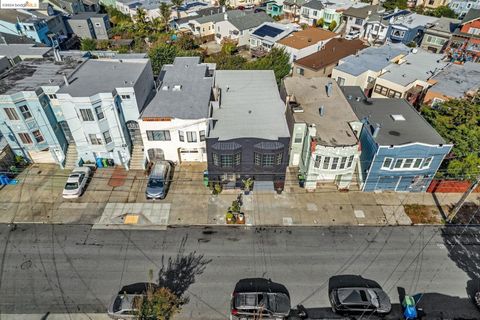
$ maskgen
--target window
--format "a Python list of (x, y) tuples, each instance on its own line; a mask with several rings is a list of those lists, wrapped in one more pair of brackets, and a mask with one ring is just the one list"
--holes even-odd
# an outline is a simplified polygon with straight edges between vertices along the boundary
[(403, 161), (403, 159), (397, 159), (395, 163), (394, 168), (397, 169), (401, 168)]
[(296, 133), (295, 136), (294, 143), (301, 143), (302, 141), (302, 133)]
[(187, 133), (187, 142), (197, 142), (196, 132), (194, 131), (189, 131), (185, 132)]
[(184, 142), (184, 132), (182, 131), (178, 131), (179, 137), (179, 141)]
[(104, 114), (101, 106), (99, 106), (95, 108), (95, 110), (98, 120), (100, 120), (104, 118)]
[(14, 108), (5, 108), (4, 110), (7, 116), (10, 120), (19, 120), (18, 114)]
[(369, 84), (373, 83), (375, 80), (376, 79), (370, 76), (368, 76), (367, 81)]
[(40, 143), (44, 141), (44, 138), (39, 130), (36, 130), (32, 132), (33, 135), (37, 143)]
[(390, 89), (388, 92), (388, 97), (391, 98), (401, 98), (401, 94), (402, 95), (400, 92)]
[(387, 96), (388, 90), (388, 88), (382, 86), (377, 84), (375, 87), (374, 92), (382, 95)]
[(392, 36), (399, 38), (403, 38), (406, 32), (402, 30), (398, 30), (394, 29), (392, 33)]
[(415, 159), (415, 161), (413, 165), (413, 168), (420, 168), (421, 162), (422, 164), (422, 159)]
[(430, 158), (426, 158), (422, 166), (422, 168), (428, 168), (430, 165), (432, 161), (433, 157), (428, 157)]
[(80, 113), (83, 120), (84, 121), (94, 121), (94, 119), (93, 114), (91, 109), (80, 109)]
[(89, 138), (92, 145), (100, 145), (102, 144), (102, 140), (101, 139), (98, 135), (94, 134), (89, 134)]
[(201, 130), (200, 129), (199, 134), (200, 141), (205, 141), (205, 130)]
[(281, 165), (282, 163), (283, 155), (282, 153), (272, 154), (263, 154), (255, 152), (254, 153), (254, 162), (256, 166), (268, 167), (272, 167), (276, 165)]
[(19, 136), (21, 141), (23, 142), (21, 143), (27, 144), (31, 144), (33, 143), (31, 138), (29, 134), (27, 133), (18, 133), (18, 137)]
[(218, 154), (216, 153), (212, 153), (212, 157), (214, 166), (215, 166), (219, 167), (220, 165), (220, 159)]
[(239, 152), (235, 154), (234, 155), (234, 165), (236, 166), (240, 165), (241, 161), (241, 153)]
[(313, 16), (317, 16), (318, 12), (317, 10), (313, 10)]
[(337, 168), (338, 163), (339, 159), (338, 157), (334, 157), (332, 162), (332, 166), (331, 168), (332, 170), (336, 170)]
[(150, 141), (169, 141), (171, 140), (170, 133), (168, 130), (148, 130), (146, 131), (147, 135), (147, 139)]
[(379, 26), (377, 25), (375, 25), (373, 29), (373, 30), (377, 32), (379, 30)]
[(341, 77), (338, 77), (337, 80), (337, 82), (339, 86), (343, 86), (345, 82), (345, 79)]
[(410, 158), (408, 159), (404, 159), (403, 165), (402, 168), (411, 168), (411, 167), (413, 163), (414, 159), (410, 159)]
[(342, 157), (341, 160), (340, 167), (338, 168), (343, 169), (344, 169), (347, 161), (347, 157)]
[(123, 100), (128, 99), (130, 99), (130, 95), (121, 95), (121, 99)]
[(470, 27), (469, 30), (468, 34), (469, 33), (475, 35), (480, 35), (480, 28), (476, 28)]
[(254, 164), (257, 166), (261, 166), (262, 162), (262, 159), (261, 154), (258, 153), (254, 153)]
[(304, 69), (302, 68), (297, 67), (296, 69), (297, 73), (298, 74), (303, 76), (304, 74)]
[(315, 168), (319, 168), (320, 166), (322, 157), (320, 155), (316, 155), (314, 165)]
[(277, 155), (276, 153), (276, 165), (281, 165), (282, 163), (283, 155), (282, 153), (278, 153)]
[(110, 134), (109, 131), (105, 131), (104, 133), (103, 131), (103, 136), (106, 144), (110, 143), (111, 141), (112, 143), (112, 139)]
[(57, 99), (57, 98), (56, 94), (48, 94), (48, 97), (51, 99)]
[(384, 158), (384, 161), (382, 165), (382, 169), (390, 169), (393, 161), (393, 158)]
[(323, 164), (323, 169), (328, 169), (330, 164), (330, 157), (325, 157)]
[(227, 167), (227, 168), (235, 166), (234, 165), (234, 156), (233, 154), (231, 155), (220, 155), (220, 166), (223, 167)]
[(362, 25), (363, 23), (363, 19), (357, 18), (355, 20), (355, 24), (358, 25)]
[(30, 112), (28, 107), (25, 104), (24, 106), (20, 106), (19, 108), (21, 112), (24, 119), (26, 120), (32, 118), (32, 116)]
[(349, 158), (347, 166), (349, 168), (351, 167), (353, 163), (354, 157), (352, 154)]

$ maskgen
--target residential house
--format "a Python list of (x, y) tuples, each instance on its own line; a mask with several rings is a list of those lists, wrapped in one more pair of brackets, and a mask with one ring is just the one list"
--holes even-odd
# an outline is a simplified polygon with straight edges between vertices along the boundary
[(480, 89), (480, 63), (466, 62), (463, 64), (451, 64), (446, 67), (438, 74), (431, 78), (432, 86), (428, 88), (428, 90), (423, 101), (425, 104), (432, 105), (453, 99), (458, 99), (467, 98), (471, 99), (479, 95), (478, 94)]
[(185, 31), (190, 31), (189, 22), (193, 19), (198, 18), (223, 12), (223, 11), (222, 7), (207, 7), (209, 8), (204, 8), (191, 13), (188, 16), (182, 17), (179, 19), (176, 18), (171, 21), (171, 27), (176, 30)]
[(284, 12), (283, 11), (283, 0), (271, 0), (266, 2), (266, 12), (269, 16), (273, 17), (282, 16)]
[(215, 39), (218, 44), (227, 39), (236, 41), (238, 46), (245, 46), (249, 44), (251, 34), (254, 29), (266, 22), (273, 22), (273, 19), (264, 12), (252, 13), (245, 13), (242, 15), (230, 18), (228, 12), (224, 12), (224, 20), (215, 23)]
[(272, 22), (264, 22), (250, 33), (249, 45), (252, 55), (257, 56), (262, 56), (271, 50), (277, 41), (286, 37), (291, 34), (291, 33), (300, 29), (297, 24), (283, 24)]
[(211, 102), (215, 65), (200, 63), (200, 57), (177, 57), (173, 64), (163, 66), (159, 78), (159, 84), (155, 96), (148, 104), (140, 116), (139, 123), (146, 157), (149, 161), (166, 160), (177, 162), (192, 161), (207, 161), (206, 144), (205, 140), (211, 111)]
[(284, 17), (292, 22), (299, 22), (300, 20), (300, 14), (302, 5), (308, 1), (306, 0), (286, 0), (284, 1), (283, 2), (283, 11)]
[(282, 92), (287, 108), (286, 115), (292, 137), (290, 147), (290, 159), (289, 166), (298, 167), (300, 173), (305, 179), (305, 189), (314, 190), (318, 184), (329, 184), (333, 183), (340, 189), (348, 189), (354, 176), (360, 152), (360, 146), (355, 131), (351, 124), (359, 121), (339, 87), (331, 78), (308, 78), (288, 77), (283, 80)]
[(480, 9), (470, 9), (461, 22), (459, 26), (455, 31), (450, 40), (445, 51), (451, 60), (460, 63), (467, 61), (480, 62)]
[(366, 98), (360, 87), (342, 87), (344, 93), (359, 121), (358, 125), (361, 126), (359, 137), (361, 145), (359, 180), (362, 190), (368, 192), (376, 191), (419, 192), (425, 192), (440, 166), (445, 156), (450, 152), (452, 145), (447, 143), (409, 103), (403, 99), (389, 98), (385, 99), (377, 98)]
[(205, 10), (215, 10), (220, 9), (221, 11), (221, 7), (214, 7), (209, 3), (201, 1), (193, 1), (189, 2), (185, 2), (180, 6), (178, 8), (174, 7), (172, 8), (172, 12), (174, 15), (176, 20), (178, 17), (183, 18), (187, 17), (198, 16), (199, 12), (201, 12)]
[(11, 166), (15, 164), (15, 155), (9, 145), (6, 138), (0, 133), (0, 171), (3, 172), (8, 172)]
[(68, 76), (76, 70), (81, 63), (81, 60), (73, 59), (65, 59), (61, 61), (56, 61), (50, 56), (40, 59), (32, 59), (19, 62), (10, 70), (0, 75), (0, 132), (6, 137), (9, 144), (14, 153), (32, 162), (45, 163), (55, 163), (63, 167), (68, 146), (68, 142), (62, 125), (56, 117), (55, 110), (51, 100), (64, 82), (64, 75)]
[(325, 6), (324, 5), (320, 0), (312, 0), (303, 4), (300, 11), (300, 23), (302, 24), (306, 24), (310, 26), (316, 26), (318, 20), (322, 19), (323, 21), (323, 10)]
[[(260, 5), (262, 1), (260, 0), (227, 0), (226, 3), (229, 7), (235, 8), (248, 5), (251, 6), (256, 6)], [(216, 1), (218, 0), (214, 0)]]
[(393, 18), (390, 22), (389, 28), (387, 32), (387, 36), (391, 42), (401, 42), (405, 44), (409, 44), (413, 42), (417, 45), (421, 43), (426, 26), (435, 23), (438, 18), (429, 16), (422, 15), (415, 13), (409, 13), (411, 14), (397, 16)]
[(290, 63), (316, 52), (321, 50), (326, 43), (334, 38), (338, 38), (340, 35), (330, 31), (317, 28), (310, 27), (297, 32), (294, 32), (287, 37), (280, 40), (275, 44), (275, 47), (282, 48), (290, 55)]
[(467, 14), (470, 9), (480, 9), (480, 1), (478, 0), (450, 0), (449, 4), (448, 5), (459, 17), (461, 19)]
[(107, 14), (103, 14), (92, 12), (85, 12), (70, 16), (67, 21), (72, 33), (76, 35), (82, 39), (87, 39), (108, 40), (109, 38), (108, 33), (110, 26), (109, 18)]
[(251, 70), (240, 71), (236, 70), (220, 70), (215, 73), (214, 95), (216, 103), (213, 104), (210, 126), (207, 135), (207, 152), (209, 180), (223, 183), (225, 188), (241, 186), (243, 178), (252, 178), (254, 182), (254, 189), (283, 190), (285, 181), (286, 168), (288, 164), (288, 152), (290, 141), (290, 136), (285, 117), (285, 106), (280, 97), (274, 73), (270, 70), (255, 71)]
[(347, 57), (339, 60), (338, 65), (332, 69), (332, 78), (335, 79), (340, 86), (360, 86), (367, 96), (370, 96), (377, 77), (383, 74), (387, 66), (408, 54), (410, 49), (403, 44), (396, 44), (388, 43), (380, 47), (370, 47)]
[(77, 160), (94, 162), (99, 158), (112, 160), (115, 164), (130, 168), (142, 169), (145, 164), (140, 161), (134, 164), (130, 162), (133, 153), (143, 155), (142, 140), (138, 123), (139, 115), (153, 92), (154, 83), (150, 60), (146, 59), (97, 59), (86, 61), (75, 73), (66, 79), (65, 85), (56, 92), (56, 99), (58, 99), (59, 113), (67, 123), (70, 131), (70, 145), (76, 148)]
[(368, 4), (354, 0), (329, 0), (323, 2), (324, 8), (321, 13), (320, 19), (324, 20), (323, 21), (323, 28), (327, 30), (334, 21), (336, 25), (335, 30), (340, 27), (343, 17), (343, 12), (352, 7), (363, 7)]
[(387, 39), (387, 34), (389, 30), (389, 26), (391, 22), (393, 23), (396, 18), (410, 14), (410, 11), (406, 10), (400, 10), (396, 9), (392, 11), (382, 12), (381, 7), (379, 7), (377, 12), (373, 11), (366, 20), (365, 28), (364, 39), (365, 39), (372, 43), (379, 44), (384, 43)]
[(193, 35), (199, 37), (207, 37), (213, 40), (215, 36), (215, 24), (221, 21), (225, 20), (225, 14), (227, 14), (227, 19), (229, 18), (231, 19), (245, 15), (245, 12), (238, 10), (229, 10), (229, 11), (212, 14), (207, 15), (199, 17), (194, 17), (187, 23)]
[(361, 7), (351, 7), (347, 9), (343, 12), (343, 19), (346, 23), (345, 34), (347, 34), (353, 31), (358, 31), (360, 35), (358, 36), (361, 38), (366, 38), (366, 27), (369, 20), (372, 15), (380, 17), (385, 11), (382, 6), (376, 5), (368, 5)]
[(52, 6), (55, 10), (58, 10), (67, 14), (75, 14), (83, 12), (88, 11), (87, 9), (89, 6), (81, 0), (42, 0), (42, 2)]
[(432, 84), (430, 79), (446, 67), (448, 63), (443, 61), (443, 55), (439, 54), (433, 54), (420, 49), (413, 49), (411, 53), (384, 68), (385, 72), (376, 79), (374, 90), (372, 94), (372, 98), (404, 98), (414, 105), (416, 105), (422, 101), (425, 93)]
[(344, 58), (350, 55), (355, 54), (366, 47), (362, 41), (358, 39), (352, 40), (348, 40), (341, 38), (334, 38), (325, 44), (321, 50), (293, 62), (293, 77), (327, 77), (331, 76), (333, 68), (337, 66), (340, 59)]
[(417, 7), (420, 6), (428, 10), (428, 9), (433, 10), (431, 9), (435, 9), (441, 6), (445, 6), (449, 4), (450, 0), (413, 0), (409, 3), (413, 3), (413, 7)]
[[(13, 65), (23, 60), (28, 59), (41, 59), (49, 55), (53, 49), (41, 44), (37, 44), (33, 43), (26, 44), (20, 43), (0, 44), (0, 55), (6, 57), (10, 62)], [(22, 39), (21, 36), (17, 38)], [(12, 34), (8, 36), (13, 36)]]
[(432, 24), (427, 26), (420, 46), (424, 49), (433, 53), (443, 53), (443, 52), (453, 33), (457, 28), (460, 23), (460, 20), (442, 17)]

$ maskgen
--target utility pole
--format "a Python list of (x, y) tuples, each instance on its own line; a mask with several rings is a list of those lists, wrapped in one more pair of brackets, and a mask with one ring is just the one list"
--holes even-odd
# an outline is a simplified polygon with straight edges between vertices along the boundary
[(472, 183), (470, 187), (465, 192), (460, 199), (456, 204), (450, 213), (447, 218), (447, 223), (451, 223), (456, 216), (458, 212), (470, 194), (479, 186), (480, 180), (480, 173)]

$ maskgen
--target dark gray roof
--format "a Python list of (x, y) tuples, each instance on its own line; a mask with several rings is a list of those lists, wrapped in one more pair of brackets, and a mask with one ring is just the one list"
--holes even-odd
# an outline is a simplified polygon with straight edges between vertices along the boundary
[(462, 24), (464, 24), (480, 18), (480, 9), (470, 9), (467, 13), (462, 20)]
[(360, 7), (351, 7), (344, 11), (342, 15), (355, 17), (365, 19), (369, 16), (369, 11), (370, 13), (371, 14), (376, 12), (380, 9), (378, 5), (366, 5), (368, 6)]
[[(197, 119), (208, 118), (209, 114), (209, 105), (213, 83), (213, 77), (209, 72), (209, 65), (200, 62), (200, 57), (176, 57), (173, 65), (164, 65), (160, 74), (160, 79), (161, 83), (155, 96), (142, 113), (141, 117), (169, 117), (183, 119)], [(181, 86), (180, 90), (175, 90), (173, 86)]]
[[(375, 140), (380, 146), (401, 145), (412, 143), (422, 143), (432, 145), (446, 144), (445, 140), (441, 137), (431, 125), (404, 99), (384, 98), (369, 98), (367, 101), (360, 87), (353, 87), (347, 86), (342, 88), (347, 99), (356, 115), (360, 119), (368, 119), (366, 124), (368, 129), (372, 132), (377, 124), (380, 125), (380, 130)], [(391, 115), (401, 115), (406, 120), (394, 120)]]
[(195, 12), (196, 14), (197, 15), (184, 17), (179, 19), (175, 19), (174, 22), (179, 25), (183, 23), (186, 23), (191, 20), (197, 19), (201, 17), (208, 16), (215, 14), (221, 13), (223, 8), (219, 7), (209, 7), (207, 8), (203, 8)]
[(13, 59), (20, 56), (22, 58), (41, 58), (47, 55), (52, 49), (51, 47), (41, 46), (37, 46), (33, 44), (0, 44), (0, 56), (6, 56)]
[(31, 18), (31, 15), (15, 10), (7, 9), (0, 9), (0, 19), (1, 21), (5, 21), (13, 24), (17, 23), (17, 16), (20, 21), (22, 21)]
[(242, 31), (242, 30), (246, 30), (257, 27), (263, 23), (266, 22), (273, 22), (274, 20), (264, 12), (260, 12), (256, 13), (248, 14), (241, 16), (234, 18), (230, 18), (227, 20), (239, 30)]
[(438, 92), (450, 97), (461, 98), (465, 96), (466, 92), (480, 89), (480, 64), (473, 62), (466, 62), (462, 65), (454, 64), (449, 65), (440, 73), (432, 78), (433, 80), (438, 81), (430, 90), (434, 92)]
[(214, 127), (209, 133), (209, 138), (219, 138), (219, 140), (229, 140), (239, 138), (245, 138), (249, 137), (270, 140), (276, 140), (281, 137), (290, 137), (285, 117), (285, 105), (281, 99), (273, 70), (218, 70), (215, 75), (215, 86), (219, 87), (221, 91), (221, 99), (220, 108), (214, 108), (212, 118), (216, 121)]
[(451, 18), (441, 17), (430, 26), (426, 31), (427, 32), (430, 30), (434, 31), (438, 31), (446, 33), (453, 33), (460, 23), (460, 20)]
[[(0, 32), (0, 44), (37, 44), (34, 40), (25, 36), (23, 36), (11, 34)], [(44, 44), (38, 43), (39, 46), (43, 45)]]
[(310, 8), (316, 10), (320, 10), (324, 8), (324, 6), (322, 2), (318, 0), (313, 0), (303, 4), (302, 8), (303, 7), (305, 7)]
[(74, 73), (69, 78), (70, 84), (59, 89), (57, 93), (63, 93), (68, 94), (73, 97), (89, 97), (99, 93), (104, 93), (113, 92), (115, 88), (133, 87), (145, 68), (150, 66), (148, 59), (138, 60), (128, 60), (88, 60)]
[(106, 16), (107, 16), (107, 14), (103, 14), (92, 12), (83, 12), (73, 15), (71, 15), (70, 18), (72, 20), (85, 20), (93, 17), (94, 18), (102, 18)]
[[(200, 24), (211, 22), (216, 23), (221, 21), (225, 19), (224, 18), (225, 13), (221, 12), (216, 14), (203, 16), (201, 17), (194, 17), (190, 19), (196, 21)], [(239, 10), (230, 10), (226, 12), (229, 19), (235, 18), (241, 16), (248, 14), (243, 11)]]

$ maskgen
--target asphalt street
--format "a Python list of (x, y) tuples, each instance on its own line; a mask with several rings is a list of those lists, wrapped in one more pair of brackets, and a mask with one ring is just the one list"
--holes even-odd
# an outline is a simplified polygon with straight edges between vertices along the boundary
[[(227, 319), (229, 314), (229, 299), (237, 280), (249, 277), (265, 277), (284, 284), (290, 291), (293, 306), (300, 303), (311, 310), (311, 314), (326, 312), (329, 308), (327, 290), (329, 276), (340, 274), (356, 274), (379, 281), (395, 305), (399, 303), (399, 291), (405, 290), (407, 294), (425, 293), (423, 300), (427, 314), (431, 319), (452, 319), (461, 315), (464, 319), (480, 319), (480, 315), (469, 301), (468, 294), (476, 284), (470, 280), (480, 274), (480, 241), (477, 236), (480, 228), (392, 227), (278, 228), (274, 229), (246, 228), (179, 228), (157, 231), (92, 230), (91, 226), (71, 225), (38, 225), (0, 225), (0, 314), (69, 314), (104, 313), (112, 297), (123, 285), (161, 279), (163, 284), (174, 286), (176, 292), (190, 298), (178, 319)], [(373, 319), (369, 314), (358, 318)], [(389, 318), (399, 319), (394, 312)]]

